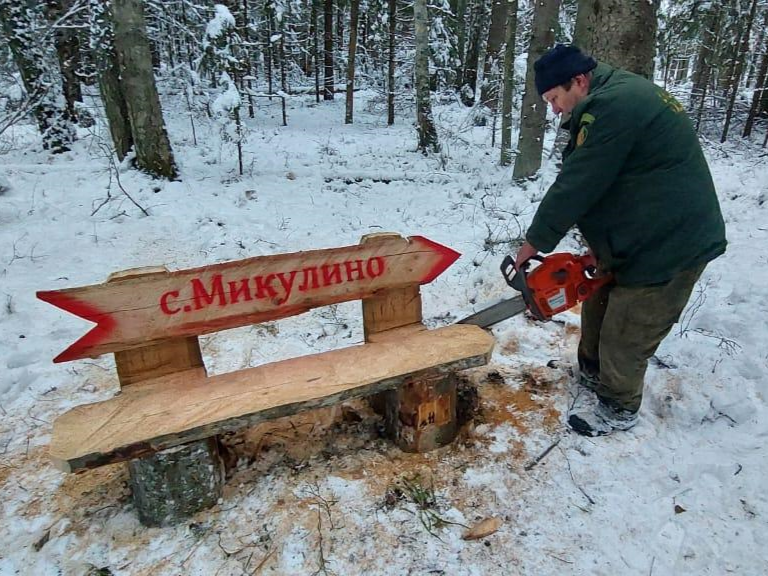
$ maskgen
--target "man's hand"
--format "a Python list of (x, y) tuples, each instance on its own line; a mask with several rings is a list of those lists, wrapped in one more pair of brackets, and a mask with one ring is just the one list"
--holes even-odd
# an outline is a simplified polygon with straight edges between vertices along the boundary
[(534, 256), (538, 255), (539, 251), (532, 245), (526, 241), (520, 248), (516, 254), (515, 263), (515, 267), (519, 270), (522, 265)]

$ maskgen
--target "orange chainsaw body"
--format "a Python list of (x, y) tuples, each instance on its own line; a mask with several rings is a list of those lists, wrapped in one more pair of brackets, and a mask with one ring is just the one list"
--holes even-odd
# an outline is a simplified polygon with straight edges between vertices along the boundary
[(586, 300), (598, 289), (612, 280), (610, 275), (597, 276), (596, 263), (593, 257), (586, 255), (579, 256), (568, 253), (557, 253), (544, 257), (535, 257), (531, 259), (539, 262), (538, 266), (531, 268), (529, 260), (519, 269), (514, 269), (515, 275), (510, 278), (512, 272), (509, 268), (509, 263), (514, 261), (505, 259), (506, 266), (502, 265), (502, 271), (509, 285), (520, 291), (530, 312), (538, 319), (544, 321), (551, 319), (553, 315), (565, 311)]

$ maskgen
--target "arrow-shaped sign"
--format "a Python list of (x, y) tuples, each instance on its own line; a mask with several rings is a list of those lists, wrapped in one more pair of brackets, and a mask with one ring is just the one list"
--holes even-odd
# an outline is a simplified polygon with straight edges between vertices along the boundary
[(94, 328), (55, 358), (53, 362), (61, 362), (144, 346), (164, 339), (202, 334), (291, 316), (319, 306), (370, 297), (378, 290), (429, 283), (451, 265), (461, 254), (421, 236), (406, 238), (391, 236), (354, 246), (251, 258), (187, 270), (127, 276), (98, 285), (37, 293), (38, 298), (96, 324)]

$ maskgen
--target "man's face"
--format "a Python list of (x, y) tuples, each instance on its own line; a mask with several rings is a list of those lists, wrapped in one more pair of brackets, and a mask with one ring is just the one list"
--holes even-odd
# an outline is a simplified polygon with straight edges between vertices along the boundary
[(543, 94), (544, 100), (551, 106), (554, 113), (558, 115), (562, 114), (569, 115), (575, 106), (585, 98), (589, 90), (589, 79), (583, 74), (573, 78), (570, 88), (566, 90), (562, 85), (554, 87)]

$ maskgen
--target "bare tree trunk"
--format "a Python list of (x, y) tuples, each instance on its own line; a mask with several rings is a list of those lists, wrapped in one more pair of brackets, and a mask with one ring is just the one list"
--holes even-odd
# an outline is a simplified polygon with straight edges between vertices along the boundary
[(768, 44), (764, 49), (760, 66), (755, 85), (755, 88), (749, 113), (743, 133), (743, 137), (750, 137), (752, 131), (756, 117), (757, 117), (760, 103), (766, 88), (766, 77), (768, 74)]
[[(193, 58), (193, 46), (187, 34), (184, 37), (184, 44), (186, 53), (187, 63), (191, 71), (194, 67)], [(184, 29), (189, 29), (189, 24), (186, 11), (186, 6), (184, 1), (180, 2), (181, 10), (182, 25)]]
[(116, 61), (109, 63), (104, 69), (99, 72), (99, 85), (101, 96), (103, 101), (115, 152), (119, 161), (124, 160), (133, 146), (133, 140), (126, 101), (121, 89), (119, 71)]
[(457, 39), (458, 65), (456, 71), (456, 88), (461, 89), (463, 82), (463, 69), (465, 61), (466, 25), (466, 16), (467, 0), (451, 0), (451, 8), (454, 15), (454, 33)]
[(0, 23), (15, 63), (19, 71), (42, 138), (43, 147), (54, 153), (60, 153), (70, 150), (69, 145), (74, 139), (74, 131), (70, 123), (66, 110), (59, 105), (61, 94), (60, 89), (55, 86), (53, 74), (45, 68), (44, 47), (40, 45), (39, 39), (33, 36), (35, 8), (24, 0), (1, 0), (0, 5)]
[(528, 51), (526, 80), (521, 113), (522, 114), (518, 144), (518, 154), (514, 163), (513, 175), (515, 179), (529, 178), (536, 174), (541, 165), (546, 119), (546, 105), (536, 89), (534, 63), (553, 45), (555, 28), (561, 0), (536, 0), (531, 28), (531, 35)]
[(711, 74), (710, 74), (718, 36), (721, 10), (720, 2), (716, 0), (712, 2), (709, 9), (704, 17), (703, 31), (693, 75), (690, 104), (690, 110), (698, 109), (704, 99)]
[(333, 0), (325, 0), (324, 9), (324, 90), (323, 92), (324, 100), (328, 101), (334, 99), (334, 78), (333, 37)]
[[(72, 17), (66, 17), (73, 5), (73, 0), (47, 0), (47, 14), (49, 22), (56, 25), (54, 37), (55, 45), (61, 72), (63, 93), (65, 99), (68, 118), (73, 122), (77, 122), (76, 102), (82, 102), (81, 82), (77, 74), (80, 62), (80, 51), (79, 38)], [(66, 19), (62, 22), (56, 22), (62, 18)]]
[(312, 44), (312, 54), (315, 82), (315, 99), (318, 104), (320, 101), (320, 67), (319, 58), (320, 54), (319, 50), (318, 33), (318, 17), (317, 4), (319, 0), (311, 0), (311, 23), (310, 32)]
[(159, 98), (155, 84), (149, 42), (147, 38), (142, 2), (138, 0), (113, 0), (112, 4), (113, 8), (115, 47), (121, 72), (121, 85), (127, 106), (135, 147), (137, 163), (139, 167), (157, 176), (172, 179), (176, 177), (177, 173), (170, 144), (165, 128)]
[(485, 57), (484, 72), (480, 98), (481, 103), (493, 111), (497, 109), (500, 77), (499, 54), (505, 38), (505, 30), (509, 0), (492, 0), (491, 20)]
[(243, 174), (243, 153), (242, 149), (243, 137), (243, 133), (241, 121), (240, 116), (240, 106), (236, 106), (233, 111), (236, 129), (236, 138), (237, 136), (236, 144), (238, 155), (238, 161), (239, 175), (242, 176)]
[(287, 126), (286, 94), (288, 93), (287, 77), (285, 47), (285, 18), (280, 19), (280, 31), (279, 50), (280, 66), (281, 90), (282, 94), (281, 101), (282, 125)]
[(625, 69), (648, 78), (652, 78), (656, 40), (658, 0), (631, 2), (624, 0), (580, 0), (577, 16), (576, 37), (579, 43), (597, 59), (611, 65)]
[(439, 152), (439, 144), (431, 109), (431, 97), (429, 81), (429, 18), (427, 6), (427, 0), (414, 0), (415, 50), (415, 74), (418, 132), (419, 138), (418, 148), (426, 153), (430, 149)]
[(464, 68), (462, 74), (462, 78), (461, 99), (465, 106), (474, 106), (477, 84), (477, 77), (480, 47), (482, 39), (482, 32), (485, 27), (486, 16), (485, 14), (486, 0), (474, 0), (472, 14), (469, 43), (466, 54)]
[[(368, 13), (364, 11), (361, 18), (361, 36), (360, 43), (362, 50), (361, 58), (362, 70), (364, 74), (369, 75), (369, 57), (368, 59), (369, 51), (370, 18)], [(370, 9), (369, 7), (364, 5), (364, 7)]]
[(717, 2), (715, 6), (717, 10), (715, 16), (711, 29), (713, 34), (711, 45), (712, 52), (709, 57), (702, 74), (700, 98), (698, 98), (695, 124), (697, 133), (700, 129), (708, 89), (711, 87), (714, 93), (717, 83), (716, 74), (715, 61), (722, 34), (721, 25), (721, 20), (723, 12), (721, 3)]
[(345, 5), (345, 0), (336, 0), (336, 12), (335, 10), (336, 26), (335, 33), (336, 39), (336, 44), (335, 48), (339, 51), (339, 57), (336, 61), (340, 61), (344, 45), (344, 18), (346, 6)]
[(736, 65), (733, 73), (730, 79), (730, 96), (725, 121), (721, 138), (721, 144), (726, 141), (732, 118), (735, 101), (743, 71), (745, 61), (749, 47), (749, 40), (757, 5), (757, 0), (752, 0), (750, 11), (743, 29), (742, 39), (736, 59)]
[[(755, 75), (758, 73), (761, 60), (758, 53), (748, 52), (749, 62), (745, 83), (745, 88), (754, 87), (756, 80)], [(757, 48), (764, 45), (766, 32), (766, 25), (768, 25), (768, 10), (763, 13), (764, 18), (762, 26), (758, 26), (756, 30), (757, 36), (753, 45)]]
[(127, 107), (120, 83), (120, 72), (114, 45), (113, 20), (110, 7), (110, 0), (90, 0), (90, 20), (91, 48), (96, 64), (99, 88), (105, 111), (114, 148), (119, 161), (123, 161), (133, 146), (133, 140)]
[(501, 149), (500, 164), (505, 167), (512, 163), (512, 106), (513, 102), (515, 45), (517, 25), (518, 0), (507, 0), (508, 6), (505, 33), (505, 41), (506, 45), (504, 54), (503, 75), (502, 114), (501, 141)]
[(357, 44), (357, 37), (359, 13), (359, 0), (350, 0), (350, 18), (349, 49), (347, 69), (346, 96), (345, 124), (353, 124), (354, 90), (355, 64)]
[(274, 62), (272, 37), (274, 33), (273, 20), (273, 9), (270, 0), (265, 1), (264, 15), (266, 22), (265, 60), (265, 73), (267, 81), (267, 87), (270, 102), (272, 99), (271, 95), (274, 93), (274, 75), (273, 64)]
[(248, 113), (250, 118), (254, 118), (254, 109), (252, 91), (252, 77), (254, 76), (253, 53), (250, 31), (249, 13), (248, 6), (248, 0), (242, 0), (242, 26), (241, 36), (245, 45), (246, 63), (246, 68), (245, 73), (247, 77), (246, 83), (248, 100)]
[(393, 125), (395, 120), (395, 49), (397, 10), (397, 0), (388, 0), (389, 32), (388, 61), (387, 90), (387, 104), (388, 116), (387, 125)]
[[(717, 73), (717, 83), (715, 89), (719, 89), (727, 97), (730, 87), (730, 82), (738, 59), (737, 55), (743, 35), (744, 29), (740, 21), (742, 0), (725, 0), (721, 34), (722, 40), (718, 50), (716, 64), (713, 72)], [(723, 74), (722, 70), (727, 70)]]
[(573, 40), (573, 44), (577, 46), (583, 51), (591, 55), (593, 48), (591, 39), (593, 35), (593, 24), (590, 15), (595, 11), (595, 0), (577, 0), (578, 5), (576, 18), (574, 26)]

